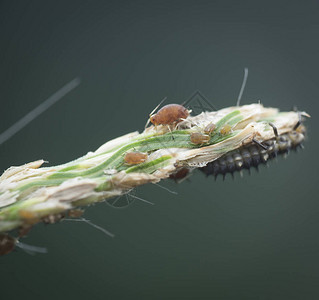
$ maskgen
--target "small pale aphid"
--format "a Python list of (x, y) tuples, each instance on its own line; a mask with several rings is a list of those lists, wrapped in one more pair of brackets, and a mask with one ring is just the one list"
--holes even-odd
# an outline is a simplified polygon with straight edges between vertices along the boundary
[(150, 120), (155, 126), (158, 125), (171, 125), (176, 124), (187, 118), (189, 116), (189, 112), (184, 106), (177, 104), (168, 104), (161, 108), (157, 113), (150, 116)]
[(193, 132), (192, 134), (191, 132), (190, 139), (193, 144), (201, 145), (209, 142), (210, 138), (210, 136), (206, 134), (204, 134), (200, 132)]
[(225, 124), (220, 130), (220, 134), (225, 135), (229, 134), (232, 128), (229, 124)]
[(125, 154), (124, 160), (126, 164), (130, 165), (134, 165), (139, 164), (145, 162), (148, 156), (146, 153), (138, 152), (129, 152)]
[(11, 252), (12, 252), (15, 247), (16, 243), (16, 239), (7, 234), (3, 233), (1, 233), (0, 236), (0, 255), (5, 255)]
[(207, 125), (206, 126), (204, 129), (204, 133), (209, 135), (215, 130), (216, 126), (215, 124), (211, 122), (212, 123), (210, 123)]

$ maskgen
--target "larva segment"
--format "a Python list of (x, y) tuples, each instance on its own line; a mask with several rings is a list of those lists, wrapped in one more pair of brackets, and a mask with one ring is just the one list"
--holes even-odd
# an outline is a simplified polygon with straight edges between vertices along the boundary
[(265, 164), (269, 160), (274, 158), (278, 155), (287, 153), (291, 150), (298, 148), (304, 140), (304, 135), (296, 131), (292, 131), (287, 133), (266, 141), (262, 143), (266, 149), (264, 149), (255, 144), (249, 144), (228, 153), (216, 160), (199, 169), (207, 175), (212, 175), (216, 176), (220, 174), (224, 176), (228, 173), (232, 174), (237, 171), (241, 171), (243, 169), (249, 169), (252, 167), (257, 167), (261, 164)]

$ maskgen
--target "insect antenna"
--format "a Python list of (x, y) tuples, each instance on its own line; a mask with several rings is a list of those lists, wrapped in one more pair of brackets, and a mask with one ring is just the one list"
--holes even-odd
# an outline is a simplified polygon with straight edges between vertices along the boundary
[[(152, 111), (149, 115), (149, 117), (157, 110), (160, 106), (167, 98), (167, 97), (168, 96), (164, 97), (161, 101)], [(148, 118), (144, 128), (145, 130), (148, 125), (150, 121), (150, 118)]]
[(244, 76), (241, 88), (238, 96), (237, 103), (237, 104), (235, 105), (240, 106), (240, 102), (245, 88), (248, 76), (248, 68), (244, 68)]

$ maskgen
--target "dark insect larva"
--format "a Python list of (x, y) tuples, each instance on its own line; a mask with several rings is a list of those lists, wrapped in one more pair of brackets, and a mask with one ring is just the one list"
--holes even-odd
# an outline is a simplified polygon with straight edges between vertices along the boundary
[(146, 153), (138, 152), (129, 152), (125, 154), (124, 159), (125, 163), (128, 165), (134, 165), (139, 164), (145, 162), (148, 156)]
[(176, 124), (184, 119), (188, 118), (189, 112), (184, 106), (177, 104), (168, 104), (161, 108), (157, 113), (150, 116), (150, 121), (155, 125), (171, 125)]
[(202, 145), (208, 143), (210, 140), (210, 136), (206, 134), (204, 134), (200, 132), (192, 132), (190, 136), (191, 143), (199, 145)]
[(7, 234), (3, 233), (0, 233), (0, 255), (5, 255), (11, 252), (12, 252), (15, 247), (16, 243), (16, 239)]
[(228, 173), (232, 174), (236, 171), (239, 171), (243, 169), (249, 169), (252, 167), (257, 167), (260, 163), (265, 164), (269, 159), (273, 159), (278, 155), (288, 153), (290, 150), (298, 148), (304, 140), (304, 135), (297, 131), (290, 131), (292, 132), (280, 135), (272, 139), (263, 142), (262, 144), (264, 147), (254, 144), (245, 145), (224, 155), (216, 160), (199, 169), (207, 175), (215, 175), (215, 177), (220, 174), (224, 176)]

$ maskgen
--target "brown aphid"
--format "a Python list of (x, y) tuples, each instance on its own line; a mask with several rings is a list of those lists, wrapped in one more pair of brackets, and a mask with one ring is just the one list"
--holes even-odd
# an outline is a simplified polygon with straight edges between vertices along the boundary
[(84, 212), (84, 211), (80, 209), (72, 209), (68, 211), (68, 216), (72, 218), (78, 218), (82, 216)]
[(138, 152), (129, 152), (125, 154), (124, 159), (125, 163), (129, 165), (134, 165), (139, 164), (145, 162), (148, 156), (146, 153)]
[(186, 119), (189, 115), (189, 111), (183, 106), (178, 104), (168, 104), (161, 108), (157, 113), (150, 116), (150, 120), (155, 126), (160, 125), (172, 125), (182, 121), (182, 119)]
[(216, 129), (216, 125), (215, 124), (211, 122), (212, 123), (210, 123), (207, 125), (206, 126), (204, 129), (204, 133), (209, 135)]
[(225, 124), (220, 130), (220, 134), (225, 135), (229, 134), (231, 132), (232, 128), (229, 124)]
[(200, 132), (193, 132), (192, 134), (191, 132), (190, 139), (193, 144), (201, 145), (209, 142), (210, 140), (210, 136), (206, 134), (204, 134)]
[(182, 181), (180, 180), (183, 179), (189, 174), (189, 169), (187, 168), (182, 168), (180, 169), (176, 172), (170, 175), (169, 178), (174, 180), (176, 182)]
[(15, 247), (16, 243), (16, 239), (7, 234), (3, 233), (0, 233), (0, 255), (5, 255), (13, 251)]

